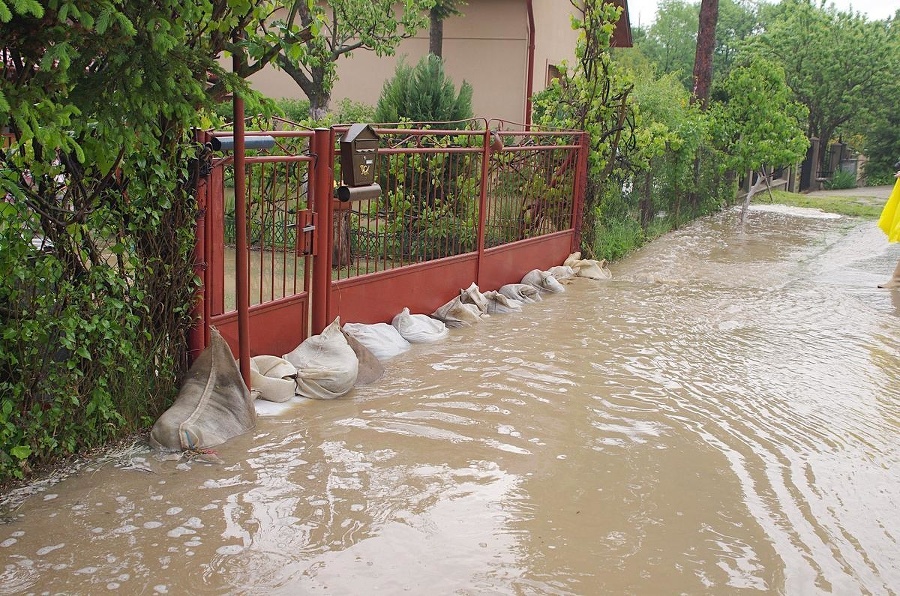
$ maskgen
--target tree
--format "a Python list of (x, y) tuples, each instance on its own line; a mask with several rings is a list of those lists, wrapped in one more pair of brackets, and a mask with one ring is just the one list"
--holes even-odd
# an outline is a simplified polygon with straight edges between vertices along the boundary
[(462, 14), (458, 8), (466, 4), (465, 0), (437, 0), (429, 12), (429, 53), (442, 58), (443, 30), (443, 21), (448, 17)]
[(621, 14), (621, 9), (602, 0), (570, 0), (580, 16), (573, 18), (573, 27), (581, 31), (576, 47), (576, 62), (571, 71), (564, 67), (560, 77), (535, 99), (536, 123), (586, 131), (590, 136), (590, 148), (588, 162), (588, 187), (586, 192), (582, 230), (582, 251), (588, 256), (593, 256), (602, 198), (608, 180), (616, 169), (621, 156), (620, 143), (633, 123), (629, 98), (634, 86), (611, 59), (610, 44), (615, 25)]
[(635, 45), (657, 65), (657, 74), (676, 74), (681, 78), (687, 88), (691, 87), (690, 75), (696, 50), (696, 40), (698, 17), (697, 5), (683, 0), (663, 0), (659, 5), (656, 21), (648, 28), (645, 41)]
[(217, 61), (237, 31), (252, 34), (266, 3), (234, 0), (156, 0), (152, 2), (122, 2), (118, 0), (0, 1), (0, 126), (10, 131), (0, 150), (0, 343), (0, 478), (25, 474), (30, 463), (96, 445), (118, 433), (138, 428), (167, 407), (187, 366), (186, 335), (193, 323), (196, 207), (194, 194), (201, 161), (191, 128), (210, 125), (203, 118), (220, 92), (252, 93)]
[(864, 118), (879, 106), (888, 105), (893, 109), (896, 104), (894, 73), (900, 72), (900, 54), (897, 43), (896, 26), (890, 21), (869, 21), (859, 14), (839, 12), (832, 7), (822, 9), (810, 0), (785, 0), (781, 9), (774, 14), (765, 31), (755, 38), (751, 48), (781, 65), (786, 74), (786, 80), (798, 100), (808, 108), (807, 135), (818, 138), (824, 147), (842, 127), (853, 126), (854, 120)]
[[(777, 167), (795, 164), (802, 159), (809, 145), (808, 139), (804, 136), (803, 124), (807, 117), (807, 109), (792, 99), (793, 95), (785, 80), (784, 70), (774, 62), (752, 55), (746, 64), (735, 67), (717, 91), (717, 100), (712, 108), (718, 142), (725, 155), (725, 167), (734, 172), (759, 172), (761, 181), (766, 179), (763, 165)], [(756, 189), (748, 193), (744, 205), (745, 211)]]
[(700, 103), (701, 107), (705, 108), (708, 102), (713, 72), (713, 57), (716, 45), (716, 29), (718, 18), (718, 0), (702, 0), (700, 5), (699, 20), (696, 49), (693, 71), (692, 101)]
[(400, 41), (413, 35), (428, 23), (427, 13), (435, 0), (404, 0), (398, 3), (391, 0), (330, 0), (327, 6), (313, 0), (277, 0), (278, 10), (273, 11), (260, 22), (261, 35), (247, 43), (249, 55), (257, 61), (275, 53), (275, 63), (294, 80), (310, 101), (310, 117), (315, 120), (321, 120), (327, 111), (336, 75), (336, 61), (342, 56), (348, 56), (357, 50), (373, 51), (379, 56), (392, 55)]
[(397, 123), (403, 120), (430, 125), (445, 122), (457, 122), (471, 118), (473, 114), (471, 101), (473, 92), (471, 85), (464, 80), (457, 94), (453, 81), (446, 76), (443, 66), (443, 60), (437, 56), (430, 54), (423, 57), (415, 67), (408, 66), (401, 60), (397, 65), (394, 77), (385, 83), (376, 107), (374, 118), (378, 122)]
[[(658, 74), (678, 73), (687, 89), (692, 90), (694, 83), (692, 76), (695, 61), (700, 5), (683, 0), (666, 0), (660, 4), (656, 22), (648, 28), (636, 31), (634, 37), (635, 47), (658, 64)], [(744, 40), (755, 33), (759, 26), (759, 15), (756, 5), (748, 0), (719, 0), (717, 22), (715, 30), (715, 47), (713, 55), (713, 81), (726, 76), (731, 64)]]

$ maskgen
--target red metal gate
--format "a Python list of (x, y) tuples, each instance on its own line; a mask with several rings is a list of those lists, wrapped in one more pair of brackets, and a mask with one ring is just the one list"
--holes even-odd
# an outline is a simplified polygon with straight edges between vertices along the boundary
[[(245, 213), (247, 279), (243, 281), (249, 291), (248, 313), (252, 332), (249, 336), (249, 353), (254, 354), (286, 354), (308, 336), (312, 262), (314, 248), (315, 156), (310, 150), (315, 132), (307, 130), (247, 132), (248, 146), (244, 159), (246, 208)], [(198, 272), (202, 285), (198, 306), (202, 321), (192, 341), (192, 352), (195, 356), (208, 343), (209, 325), (215, 326), (236, 354), (240, 353), (238, 296), (242, 290), (238, 269), (239, 256), (236, 241), (239, 232), (236, 193), (235, 159), (228, 142), (231, 132), (203, 133), (200, 140), (212, 150), (212, 160), (198, 190), (198, 205), (201, 215), (198, 221)], [(274, 141), (271, 147), (257, 148), (261, 139)]]
[[(196, 356), (208, 343), (209, 325), (215, 325), (236, 354), (285, 354), (339, 316), (343, 322), (387, 322), (404, 307), (427, 315), (473, 281), (484, 291), (520, 280), (527, 271), (559, 264), (578, 247), (587, 157), (587, 134), (577, 131), (529, 130), (504, 122), (478, 120), (461, 130), (381, 128), (376, 173), (383, 192), (377, 197), (343, 204), (334, 198), (341, 165), (336, 162), (336, 142), (348, 127), (310, 130), (279, 121), (279, 130), (246, 132), (244, 152), (230, 152), (230, 131), (205, 133), (200, 141), (208, 144), (213, 159), (198, 189), (198, 275), (203, 283), (197, 309), (202, 321), (191, 340), (192, 354)], [(235, 176), (235, 161), (243, 161), (245, 177)], [(249, 304), (242, 306), (239, 296), (250, 292)], [(243, 334), (239, 330), (242, 315), (248, 324)], [(241, 247), (241, 229), (246, 237), (245, 249)]]

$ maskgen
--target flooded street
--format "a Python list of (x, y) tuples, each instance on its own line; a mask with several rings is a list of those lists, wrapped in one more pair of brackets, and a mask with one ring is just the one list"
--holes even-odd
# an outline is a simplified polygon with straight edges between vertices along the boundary
[(766, 207), (753, 209), (742, 232), (735, 211), (691, 224), (612, 266), (612, 281), (579, 280), (518, 314), (496, 315), (437, 344), (420, 345), (389, 362), (384, 379), (332, 402), (303, 401), (280, 415), (260, 417), (256, 430), (216, 449), (224, 463), (162, 461), (145, 450), (98, 462), (28, 498), (0, 524), (0, 594), (523, 594), (900, 594), (900, 292), (875, 288), (892, 273), (900, 253), (872, 223)]

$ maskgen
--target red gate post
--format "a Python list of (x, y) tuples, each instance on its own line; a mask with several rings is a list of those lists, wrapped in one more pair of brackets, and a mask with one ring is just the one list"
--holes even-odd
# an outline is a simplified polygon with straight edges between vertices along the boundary
[(487, 189), (489, 180), (492, 137), (489, 124), (486, 121), (483, 139), (483, 143), (481, 177), (477, 239), (476, 284), (480, 287), (484, 287), (484, 280), (481, 279), (481, 265), (484, 258), (486, 226), (487, 206)]
[(312, 334), (320, 334), (328, 324), (331, 307), (331, 284), (333, 225), (333, 197), (334, 177), (333, 173), (334, 145), (331, 129), (316, 127), (313, 140), (313, 153), (315, 157), (312, 207), (317, 214), (318, 227), (315, 231), (316, 254), (313, 259), (313, 277), (311, 303)]
[[(237, 313), (238, 319), (239, 368), (247, 388), (251, 389), (249, 305), (250, 301), (249, 264), (249, 257), (247, 241), (247, 219), (246, 190), (244, 101), (236, 89), (233, 93), (234, 138), (235, 207), (236, 246), (235, 251)], [(237, 69), (239, 57), (235, 55), (235, 71)]]
[(585, 196), (587, 191), (588, 169), (589, 164), (588, 160), (590, 149), (590, 135), (587, 131), (580, 134), (579, 153), (576, 168), (574, 191), (575, 192), (573, 204), (572, 223), (574, 233), (571, 251), (576, 252), (580, 250), (582, 231), (583, 213), (585, 206)]

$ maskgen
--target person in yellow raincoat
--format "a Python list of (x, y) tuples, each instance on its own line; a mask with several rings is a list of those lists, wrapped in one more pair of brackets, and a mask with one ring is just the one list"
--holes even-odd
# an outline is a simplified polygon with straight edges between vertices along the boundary
[[(878, 222), (878, 226), (887, 236), (889, 242), (900, 242), (900, 170), (894, 175), (897, 179), (891, 194), (883, 209)], [(900, 288), (900, 263), (899, 261), (892, 277), (886, 282), (879, 284), (878, 288)], [(894, 167), (900, 169), (900, 161)]]

